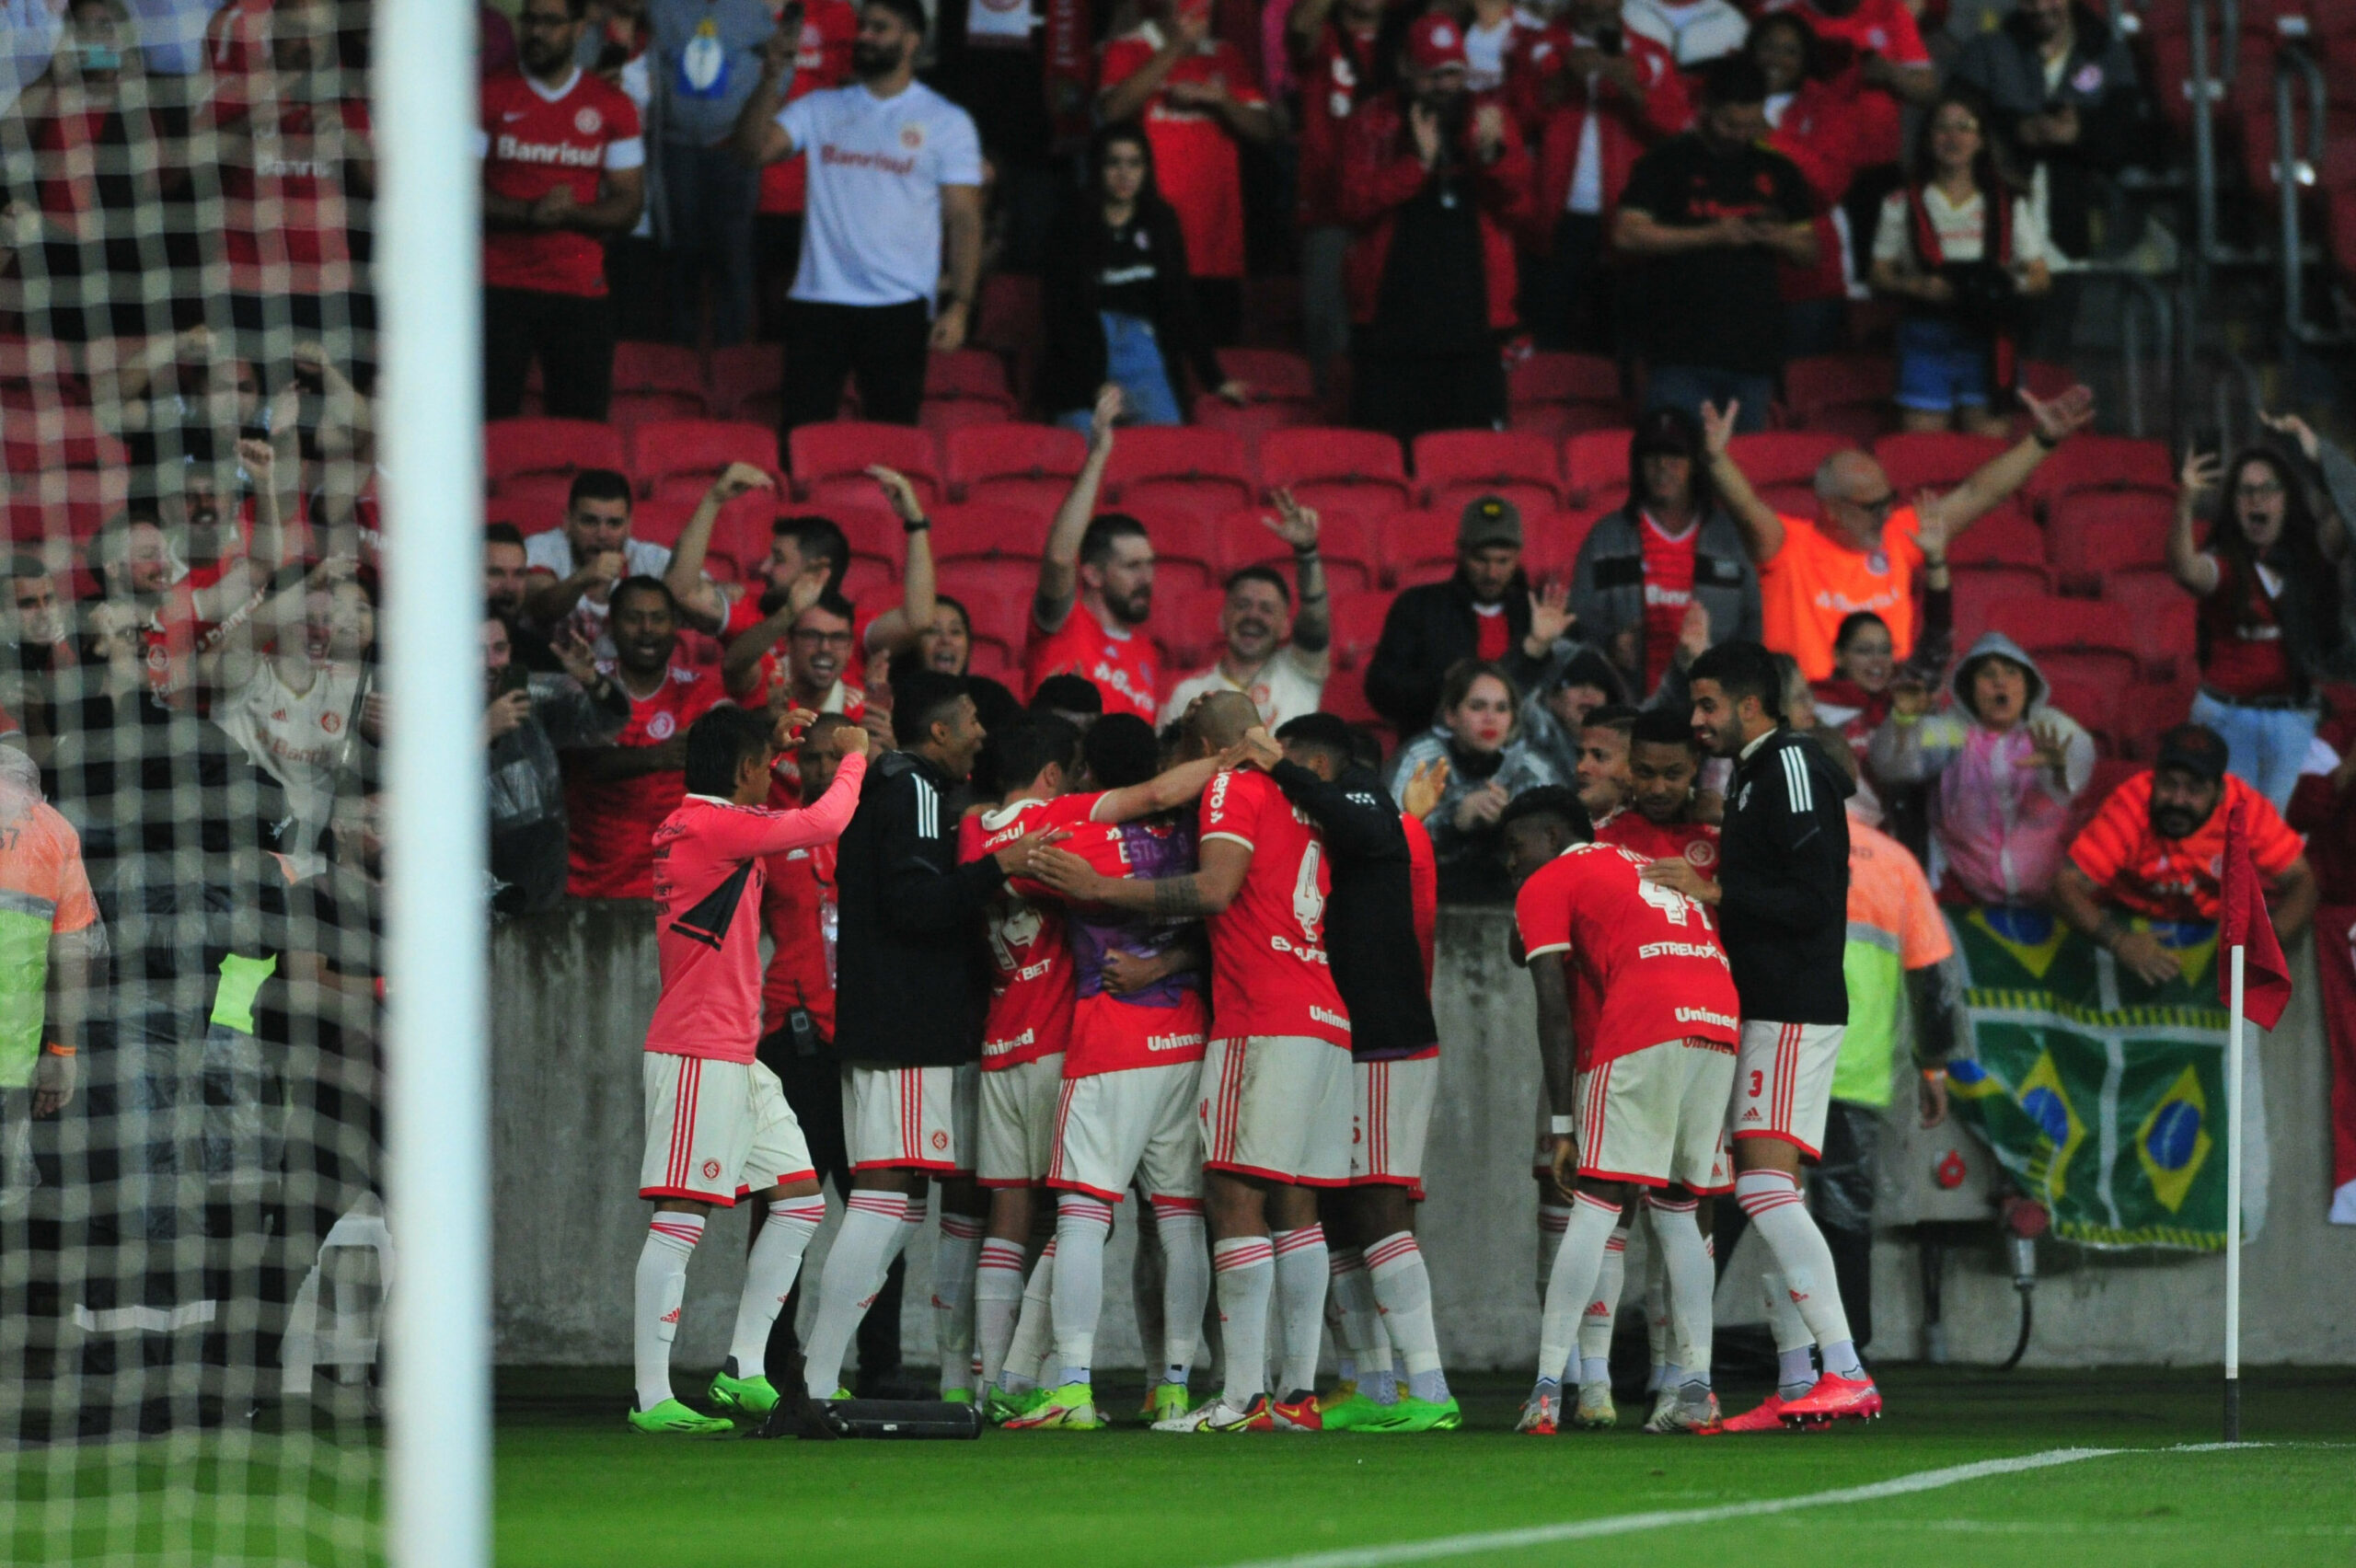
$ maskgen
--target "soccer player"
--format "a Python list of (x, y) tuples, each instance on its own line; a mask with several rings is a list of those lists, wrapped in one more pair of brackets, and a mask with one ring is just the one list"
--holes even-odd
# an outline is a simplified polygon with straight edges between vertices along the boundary
[[(915, 668), (895, 677), (892, 721), (899, 749), (884, 755), (842, 839), (837, 862), (838, 929), (836, 1054), (843, 1063), (846, 1136), (854, 1187), (819, 1281), (819, 1310), (807, 1348), (806, 1383), (813, 1398), (835, 1397), (849, 1342), (895, 1258), (922, 1222), (929, 1182), (942, 1181), (944, 1212), (977, 1222), (987, 1211), (974, 1186), (978, 1030), (987, 986), (975, 940), (982, 911), (1011, 872), (1025, 864), (1032, 840), (1021, 837), (964, 866), (954, 852), (962, 796), (986, 735), (962, 678)], [(951, 1326), (965, 1317), (979, 1249), (980, 1224), (967, 1236), (951, 1235), (935, 1256), (935, 1306)]]
[(1850, 783), (1818, 746), (1782, 723), (1780, 675), (1772, 654), (1757, 643), (1731, 640), (1708, 651), (1692, 665), (1692, 729), (1703, 748), (1735, 762), (1722, 827), (1720, 879), (1714, 883), (1683, 857), (1660, 859), (1646, 868), (1646, 879), (1718, 909), (1745, 1018), (1732, 1115), (1738, 1203), (1767, 1245), (1822, 1360), (1822, 1376), (1810, 1381), (1803, 1350), (1783, 1359), (1778, 1391), (1756, 1410), (1726, 1423), (1729, 1432), (1768, 1431), (1806, 1422), (1878, 1415), (1882, 1400), (1857, 1356), (1829, 1247), (1799, 1193), (1799, 1167), (1819, 1156), (1849, 1005), (1844, 973), (1850, 844), (1845, 807)]
[[(1333, 891), (1326, 933), (1334, 978), (1353, 1022), (1354, 1121), (1348, 1192), (1321, 1205), (1344, 1240), (1331, 1251), (1334, 1288), (1341, 1297), (1345, 1343), (1357, 1354), (1366, 1381), (1320, 1410), (1324, 1427), (1384, 1432), (1453, 1430), (1462, 1424), (1459, 1405), (1449, 1390), (1438, 1354), (1429, 1276), (1412, 1228), (1412, 1201), (1421, 1197), (1425, 1143), (1438, 1089), (1439, 1050), (1421, 939), (1415, 887), (1418, 854), (1431, 867), (1430, 841), (1407, 836), (1404, 816), (1375, 772), (1353, 763), (1351, 727), (1334, 714), (1314, 713), (1289, 721), (1276, 733), (1283, 751), (1268, 773), (1291, 802), (1313, 820), (1330, 853)], [(1383, 1333), (1406, 1365), (1408, 1392), (1399, 1397), (1386, 1350), (1377, 1366), (1370, 1320), (1379, 1315)]]
[(1579, 727), (1574, 778), (1579, 801), (1599, 831), (1623, 813), (1633, 793), (1634, 782), (1630, 767), (1633, 732), (1639, 712), (1624, 705), (1610, 704), (1589, 711)]
[[(1062, 907), (1011, 883), (1000, 889), (984, 911), (991, 963), (989, 1010), (982, 1035), (977, 1178), (991, 1198), (980, 1267), (1003, 1269), (1010, 1255), (1019, 1260), (1032, 1232), (1033, 1194), (1048, 1176), (1076, 993)], [(1023, 836), (1097, 824), (1114, 824), (1173, 809), (1198, 797), (1223, 760), (1207, 757), (1128, 789), (1066, 793), (1080, 768), (1081, 736), (1078, 727), (1057, 716), (1025, 714), (993, 734), (988, 746), (999, 780), (1011, 784), (997, 806), (964, 817), (959, 826), (959, 860), (975, 861)], [(993, 1372), (1001, 1365), (1014, 1327), (1012, 1317), (993, 1312), (982, 1361)], [(960, 1366), (958, 1391), (967, 1392)]]
[(1710, 1382), (1710, 1266), (1689, 1199), (1724, 1188), (1727, 1166), (1724, 1113), (1739, 1032), (1734, 981), (1705, 906), (1680, 891), (1644, 880), (1645, 859), (1623, 847), (1595, 844), (1583, 810), (1545, 801), (1513, 815), (1518, 862), (1558, 840), (1564, 847), (1528, 876), (1516, 896), (1516, 923), (1529, 957), (1538, 1012), (1539, 1048), (1550, 1101), (1553, 1163), (1559, 1184), (1574, 1189), (1574, 1214), (1545, 1292), (1537, 1381), (1517, 1429), (1547, 1435), (1559, 1426), (1561, 1380), (1622, 1213), (1637, 1190), (1672, 1202), (1652, 1206), (1651, 1222), (1671, 1275), (1682, 1381), (1672, 1404), (1647, 1429), (1710, 1433), (1719, 1423)]
[(837, 840), (851, 819), (866, 767), (867, 735), (855, 728), (838, 732), (837, 778), (814, 806), (783, 813), (762, 807), (775, 754), (812, 714), (793, 709), (773, 724), (767, 715), (726, 705), (699, 717), (686, 738), (686, 801), (656, 829), (654, 893), (662, 990), (647, 1036), (644, 1078), (646, 1133), (640, 1191), (656, 1208), (635, 1274), (637, 1401), (629, 1424), (640, 1433), (718, 1436), (733, 1429), (731, 1420), (698, 1413), (673, 1396), (668, 1371), (690, 1259), (710, 1213), (756, 1193), (768, 1218), (748, 1261), (729, 1357), (709, 1389), (713, 1402), (757, 1421), (779, 1403), (764, 1361), (768, 1336), (825, 1211), (814, 1168), (775, 1074), (755, 1059), (760, 1028), (759, 908), (766, 858)]
[[(1047, 1182), (1059, 1205), (1053, 1251), (1023, 1302), (1023, 1337), (1039, 1332), (1033, 1316), (1052, 1317), (1056, 1387), (1022, 1397), (1031, 1369), (1011, 1360), (1002, 1380), (1011, 1429), (1101, 1426), (1092, 1394), (1092, 1357), (1103, 1297), (1103, 1254), (1114, 1205), (1135, 1182), (1147, 1195), (1164, 1266), (1159, 1287), (1159, 1332), (1149, 1320), (1153, 1297), (1140, 1298), (1139, 1324), (1149, 1354), (1159, 1338), (1162, 1369), (1149, 1389), (1146, 1414), (1153, 1421), (1183, 1415), (1210, 1279), (1202, 1201), (1202, 1147), (1195, 1104), (1208, 1027), (1203, 972), (1207, 956), (1199, 926), (1081, 905), (1068, 912), (1076, 998)], [(1064, 847), (1103, 876), (1145, 880), (1193, 874), (1197, 866), (1193, 823), (1175, 811), (1077, 829)], [(1133, 715), (1114, 714), (1091, 726), (1083, 749), (1089, 776), (1118, 794), (1153, 779), (1160, 751), (1152, 729)]]
[[(1246, 767), (1220, 772), (1202, 797), (1198, 872), (1144, 883), (1107, 881), (1066, 852), (1045, 848), (1034, 858), (1040, 876), (1068, 896), (1169, 918), (1207, 917), (1212, 948), (1214, 1034), (1206, 1055), (1197, 1113), (1203, 1129), (1215, 1278), (1224, 1334), (1226, 1389), (1197, 1410), (1157, 1423), (1154, 1430), (1226, 1432), (1319, 1429), (1313, 1384), (1330, 1261), (1317, 1216), (1315, 1189), (1347, 1184), (1351, 1109), (1350, 1023), (1333, 978), (1322, 933), (1330, 881), (1322, 836), (1261, 770)], [(1186, 719), (1186, 741), (1194, 755), (1213, 755), (1241, 742), (1259, 719), (1249, 698), (1239, 692), (1207, 695)], [(1268, 1397), (1265, 1333), (1272, 1290), (1280, 1300), (1286, 1347), (1277, 1399)]]

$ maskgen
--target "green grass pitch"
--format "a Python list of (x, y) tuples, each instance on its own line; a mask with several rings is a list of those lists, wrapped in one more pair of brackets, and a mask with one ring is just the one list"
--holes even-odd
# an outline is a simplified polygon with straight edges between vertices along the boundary
[[(638, 1438), (622, 1428), (627, 1373), (511, 1373), (502, 1377), (498, 1440), (498, 1562), (520, 1568), (673, 1568), (728, 1562), (860, 1565), (1083, 1564), (1088, 1568), (1203, 1568), (1335, 1553), (1334, 1566), (1377, 1561), (1357, 1551), (1493, 1532), (1796, 1498), (1951, 1467), (2076, 1447), (2132, 1451), (1861, 1502), (1502, 1549), (1476, 1543), (1412, 1561), (1596, 1568), (1669, 1560), (1836, 1568), (1888, 1563), (2002, 1565), (2329, 1564), (2356, 1562), (2356, 1372), (2265, 1368), (2245, 1385), (2246, 1449), (2232, 1452), (2169, 1451), (2219, 1438), (2219, 1384), (2213, 1373), (2141, 1370), (2013, 1373), (1890, 1367), (1880, 1374), (1891, 1417), (1820, 1436), (1701, 1439), (1647, 1437), (1632, 1429), (1530, 1440), (1510, 1433), (1522, 1385), (1491, 1378), (1463, 1385), (1469, 1426), (1461, 1433), (1406, 1438), (1349, 1435), (1166, 1438), (1130, 1426), (1095, 1434), (985, 1434), (978, 1442), (687, 1443)], [(1123, 1378), (1100, 1388), (1113, 1409), (1134, 1410), (1140, 1386)]]

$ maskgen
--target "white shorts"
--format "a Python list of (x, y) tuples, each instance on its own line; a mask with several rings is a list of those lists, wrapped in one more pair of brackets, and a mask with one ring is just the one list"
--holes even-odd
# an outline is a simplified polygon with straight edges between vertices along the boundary
[(979, 1070), (977, 1065), (895, 1067), (872, 1067), (855, 1064), (845, 1066), (843, 1093), (846, 1142), (851, 1170), (895, 1169), (945, 1174), (969, 1174), (974, 1169)]
[(1055, 1150), (1045, 1181), (1051, 1189), (1081, 1193), (1110, 1203), (1119, 1203), (1133, 1181), (1141, 1180), (1149, 1199), (1198, 1199), (1202, 1190), (1202, 1146), (1196, 1102), (1203, 1064), (1188, 1062), (1110, 1071), (1064, 1081), (1056, 1113)]
[(641, 1162), (641, 1196), (651, 1199), (687, 1198), (727, 1205), (753, 1191), (815, 1178), (803, 1135), (774, 1073), (763, 1065), (647, 1052), (642, 1070), (646, 1136)]
[(1742, 1025), (1737, 1078), (1729, 1114), (1729, 1133), (1733, 1138), (1773, 1137), (1796, 1145), (1811, 1161), (1819, 1156), (1828, 1117), (1831, 1085), (1844, 1034), (1843, 1026), (1747, 1020)]
[(1354, 1064), (1347, 1048), (1311, 1037), (1239, 1037), (1209, 1042), (1197, 1101), (1207, 1169), (1312, 1186), (1344, 1186), (1349, 1182)]
[(977, 1181), (984, 1187), (1017, 1187), (1034, 1185), (1045, 1179), (1054, 1149), (1057, 1102), (1063, 1081), (1064, 1054), (1058, 1052), (1004, 1068), (979, 1073)]
[(1667, 1042), (1610, 1060), (1579, 1076), (1576, 1098), (1579, 1176), (1660, 1188), (1673, 1182), (1700, 1193), (1722, 1193), (1732, 1188), (1732, 1167), (1722, 1111), (1737, 1064), (1733, 1046), (1691, 1039)]
[(1354, 1062), (1354, 1124), (1349, 1173), (1352, 1185), (1394, 1185), (1405, 1187), (1418, 1199), (1423, 1195), (1424, 1152), (1438, 1080), (1439, 1058), (1437, 1053), (1415, 1058)]

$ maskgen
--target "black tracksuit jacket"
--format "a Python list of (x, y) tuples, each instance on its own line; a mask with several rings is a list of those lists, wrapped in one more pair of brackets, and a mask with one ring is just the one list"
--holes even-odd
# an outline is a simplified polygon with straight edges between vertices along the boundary
[(1812, 741), (1781, 728), (1736, 765), (1721, 828), (1720, 923), (1745, 1020), (1844, 1025), (1849, 1016), (1843, 962), (1846, 939), (1849, 836), (1844, 802), (1854, 788)]
[(1325, 906), (1324, 935), (1337, 988), (1351, 1017), (1353, 1056), (1378, 1059), (1427, 1047), (1438, 1038), (1425, 978), (1423, 951), (1415, 928), (1410, 851), (1398, 807), (1371, 769), (1351, 768), (1332, 784), (1296, 764), (1281, 762), (1269, 774), (1289, 801), (1316, 820), (1330, 859), (1331, 893)]

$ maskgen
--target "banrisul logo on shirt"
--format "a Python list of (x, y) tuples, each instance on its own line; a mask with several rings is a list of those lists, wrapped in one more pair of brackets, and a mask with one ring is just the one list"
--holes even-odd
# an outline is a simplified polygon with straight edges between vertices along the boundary
[(687, 96), (705, 98), (719, 98), (727, 96), (732, 71), (727, 52), (721, 41), (715, 21), (709, 17), (702, 20), (680, 54), (677, 67), (678, 89)]

